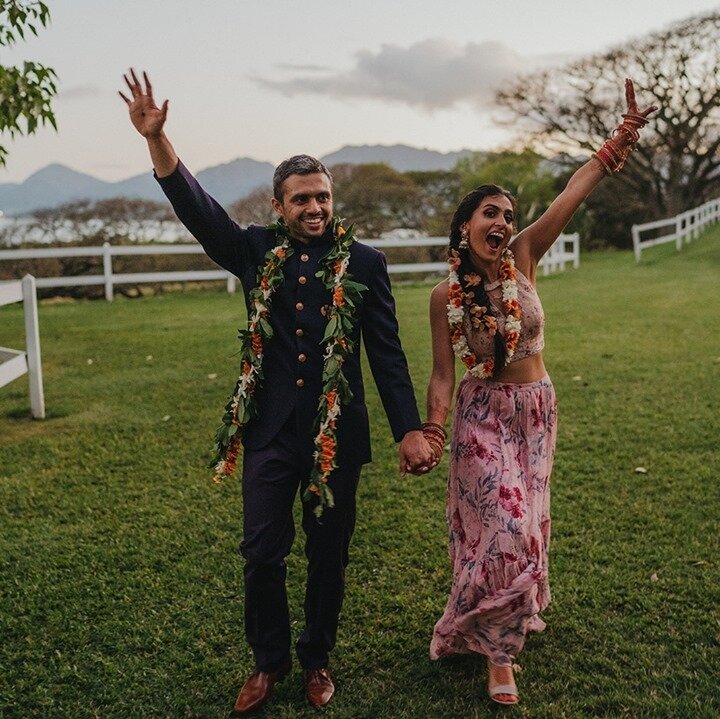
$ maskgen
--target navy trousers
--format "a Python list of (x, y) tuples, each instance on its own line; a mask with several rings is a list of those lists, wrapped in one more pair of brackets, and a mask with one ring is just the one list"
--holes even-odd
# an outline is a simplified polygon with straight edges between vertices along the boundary
[[(261, 450), (245, 450), (242, 475), (244, 528), (240, 550), (245, 560), (245, 631), (259, 671), (272, 672), (289, 658), (291, 646), (290, 624), (286, 585), (286, 559), (296, 535), (292, 511), (298, 489), (305, 492), (313, 461), (312, 436), (298, 433), (292, 416), (270, 445)], [(343, 600), (349, 546), (355, 524), (356, 510), (355, 498), (361, 466), (340, 467), (330, 476), (329, 483), (334, 495), (335, 508), (325, 510), (319, 522), (313, 513), (314, 503), (303, 501), (302, 526), (306, 537), (307, 577), (304, 607), (305, 627), (296, 643), (296, 651), (301, 665), (307, 670), (328, 667), (330, 650), (335, 646), (339, 616)]]

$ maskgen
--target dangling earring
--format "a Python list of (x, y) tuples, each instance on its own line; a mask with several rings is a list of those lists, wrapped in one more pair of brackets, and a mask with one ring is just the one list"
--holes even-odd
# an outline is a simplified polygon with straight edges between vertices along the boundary
[(460, 250), (466, 250), (469, 246), (469, 232), (467, 226), (462, 226), (460, 233), (460, 241), (458, 246)]

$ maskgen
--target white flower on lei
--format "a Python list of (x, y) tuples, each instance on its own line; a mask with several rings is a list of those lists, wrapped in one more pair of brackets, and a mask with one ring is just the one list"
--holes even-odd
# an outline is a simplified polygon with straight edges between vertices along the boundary
[(462, 356), (469, 350), (469, 347), (466, 339), (463, 334), (452, 346), (454, 351), (457, 355)]
[(328, 424), (332, 420), (336, 419), (340, 415), (341, 411), (340, 403), (338, 398), (336, 397), (335, 401), (334, 401), (333, 405), (328, 408), (328, 416), (327, 414)]
[(247, 396), (248, 387), (252, 384), (254, 380), (251, 374), (243, 374), (239, 382), (239, 389), (238, 394), (243, 397)]
[[(333, 356), (335, 348), (339, 343), (335, 340), (330, 340), (326, 346), (325, 352), (323, 357), (323, 361), (326, 362)], [(344, 360), (339, 354), (336, 358), (339, 364), (342, 364)]]
[(502, 281), (502, 294), (503, 300), (508, 301), (517, 300), (518, 294), (517, 286), (516, 282), (510, 280)]
[(452, 304), (448, 304), (447, 309), (449, 322), (452, 324), (458, 324), (462, 322), (464, 318), (465, 311), (463, 307), (456, 307)]
[(340, 280), (346, 272), (349, 265), (350, 258), (347, 254), (341, 261), (340, 265), (339, 270), (336, 274), (335, 283), (336, 285), (340, 284)]
[(506, 330), (514, 331), (519, 333), (521, 330), (521, 323), (518, 319), (513, 316), (507, 316), (505, 324)]
[(221, 476), (227, 476), (231, 473), (230, 469), (226, 460), (220, 460), (215, 466), (215, 471), (216, 475)]
[(259, 316), (269, 312), (268, 307), (262, 303), (256, 300), (254, 303), (254, 310), (257, 316)]
[(490, 378), (491, 374), (487, 372), (485, 365), (483, 363), (479, 363), (467, 371), (473, 376), (480, 379)]

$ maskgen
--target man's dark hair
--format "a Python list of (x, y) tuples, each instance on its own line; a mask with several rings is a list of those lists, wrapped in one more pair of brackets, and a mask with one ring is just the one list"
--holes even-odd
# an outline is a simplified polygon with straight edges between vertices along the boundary
[(279, 164), (275, 170), (273, 178), (273, 196), (281, 203), (283, 199), (283, 183), (289, 176), (294, 174), (303, 175), (322, 173), (327, 176), (332, 187), (333, 180), (331, 174), (321, 161), (308, 155), (301, 154), (290, 157)]

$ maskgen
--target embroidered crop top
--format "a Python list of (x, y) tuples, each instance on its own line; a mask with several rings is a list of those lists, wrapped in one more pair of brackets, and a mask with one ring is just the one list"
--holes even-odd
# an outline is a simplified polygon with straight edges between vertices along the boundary
[[(544, 346), (544, 312), (539, 298), (535, 289), (527, 278), (520, 271), (516, 269), (517, 296), (522, 312), (520, 338), (510, 363), (523, 359), (541, 352)], [(466, 312), (463, 324), (469, 347), (478, 358), (492, 357), (494, 353), (494, 340), (484, 328), (473, 328)], [(500, 287), (501, 281), (497, 280), (484, 286), (489, 297), (497, 320), (498, 332), (504, 333), (505, 319), (500, 297), (492, 291)]]

